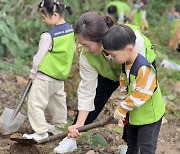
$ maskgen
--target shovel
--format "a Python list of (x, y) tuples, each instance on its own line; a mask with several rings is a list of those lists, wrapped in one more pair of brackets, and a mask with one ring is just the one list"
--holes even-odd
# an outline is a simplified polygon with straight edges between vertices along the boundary
[(19, 112), (21, 108), (24, 103), (24, 101), (31, 87), (32, 83), (32, 82), (30, 79), (27, 84), (24, 92), (21, 98), (21, 99), (18, 104), (17, 108), (15, 110), (5, 107), (5, 108), (1, 116), (0, 127), (1, 129), (2, 127), (3, 133), (4, 135), (11, 134), (17, 131), (22, 124), (26, 118), (27, 117)]
[[(58, 139), (61, 139), (67, 136), (68, 135), (68, 131), (65, 132), (61, 133), (60, 133), (56, 135), (51, 136), (41, 140), (37, 141), (33, 139), (27, 139), (22, 136), (22, 134), (18, 134), (18, 133), (11, 135), (10, 140), (16, 141), (17, 142), (21, 144), (27, 145), (40, 144), (44, 144), (49, 142), (54, 141)], [(81, 127), (77, 128), (79, 132), (83, 132), (94, 128), (101, 127), (107, 124), (114, 124), (118, 122), (112, 117), (108, 117), (110, 118), (104, 119), (96, 122), (90, 123), (92, 124), (85, 125)]]

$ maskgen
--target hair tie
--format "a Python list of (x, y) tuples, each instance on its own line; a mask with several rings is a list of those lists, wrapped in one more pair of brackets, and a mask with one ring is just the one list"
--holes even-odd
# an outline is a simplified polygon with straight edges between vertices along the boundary
[(40, 7), (41, 5), (41, 9), (44, 5), (44, 0), (42, 0)]

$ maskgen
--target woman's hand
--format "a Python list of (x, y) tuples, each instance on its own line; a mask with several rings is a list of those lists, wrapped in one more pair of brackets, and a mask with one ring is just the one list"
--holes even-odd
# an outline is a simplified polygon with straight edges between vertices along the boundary
[(76, 125), (69, 126), (68, 128), (69, 134), (68, 132), (68, 137), (72, 138), (76, 138), (80, 136), (82, 133), (78, 133), (80, 132), (75, 128), (82, 127), (80, 126), (79, 126), (75, 124)]
[(73, 138), (79, 137), (82, 133), (78, 133), (80, 132), (76, 129), (79, 127), (84, 126), (85, 121), (88, 115), (89, 111), (84, 111), (80, 110), (78, 114), (78, 117), (75, 125), (69, 126), (68, 128), (69, 134), (68, 132), (68, 137)]

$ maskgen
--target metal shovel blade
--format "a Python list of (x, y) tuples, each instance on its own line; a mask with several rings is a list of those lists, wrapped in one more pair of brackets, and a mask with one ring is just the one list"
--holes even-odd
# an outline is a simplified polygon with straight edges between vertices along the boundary
[(13, 121), (11, 121), (11, 116), (12, 116), (14, 112), (15, 111), (9, 108), (5, 107), (5, 108), (1, 116), (1, 120), (0, 127), (5, 132), (1, 132), (5, 135), (13, 133), (17, 131), (20, 127), (26, 118), (27, 117), (23, 114), (22, 114), (19, 112), (16, 117), (15, 117)]

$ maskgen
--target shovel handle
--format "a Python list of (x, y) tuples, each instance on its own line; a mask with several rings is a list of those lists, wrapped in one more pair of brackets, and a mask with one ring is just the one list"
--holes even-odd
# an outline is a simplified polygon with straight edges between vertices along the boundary
[[(79, 132), (83, 132), (94, 128), (101, 127), (107, 124), (111, 123), (111, 120), (112, 122), (114, 118), (112, 117), (108, 117), (110, 118), (105, 119), (95, 122), (94, 122), (90, 124), (85, 125), (81, 127), (77, 128)], [(68, 135), (68, 131), (66, 132), (55, 135), (49, 137), (41, 140), (37, 142), (39, 143), (37, 144), (42, 144), (53, 141), (59, 139), (61, 139), (67, 136)]]
[(18, 104), (18, 105), (12, 115), (10, 121), (11, 123), (13, 121), (19, 112), (21, 108), (24, 103), (24, 101), (32, 85), (32, 81), (30, 78), (26, 86), (22, 96)]

